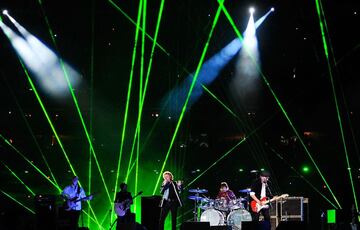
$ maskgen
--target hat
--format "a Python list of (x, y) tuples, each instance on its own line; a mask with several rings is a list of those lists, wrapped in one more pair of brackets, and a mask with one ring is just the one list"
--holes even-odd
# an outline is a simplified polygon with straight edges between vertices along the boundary
[(262, 171), (260, 174), (260, 176), (265, 177), (270, 177), (270, 173), (267, 171)]

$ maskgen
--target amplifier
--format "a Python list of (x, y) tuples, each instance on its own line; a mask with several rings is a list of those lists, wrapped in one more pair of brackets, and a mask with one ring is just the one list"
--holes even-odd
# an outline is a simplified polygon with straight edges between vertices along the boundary
[(280, 204), (280, 217), (281, 221), (303, 221), (304, 219), (304, 205), (303, 207), (304, 201), (304, 197), (287, 197), (289, 198), (283, 200)]

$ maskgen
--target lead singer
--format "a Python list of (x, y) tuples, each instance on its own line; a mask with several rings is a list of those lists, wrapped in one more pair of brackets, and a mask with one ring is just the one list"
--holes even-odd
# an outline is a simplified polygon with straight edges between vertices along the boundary
[(163, 179), (164, 179), (161, 186), (161, 193), (163, 196), (161, 201), (160, 204), (161, 209), (159, 223), (159, 230), (163, 230), (164, 228), (164, 223), (169, 211), (171, 211), (172, 221), (172, 230), (176, 230), (177, 211), (178, 207), (182, 207), (182, 203), (179, 194), (181, 190), (182, 185), (181, 181), (174, 182), (173, 178), (174, 178), (172, 173), (166, 170), (163, 174)]

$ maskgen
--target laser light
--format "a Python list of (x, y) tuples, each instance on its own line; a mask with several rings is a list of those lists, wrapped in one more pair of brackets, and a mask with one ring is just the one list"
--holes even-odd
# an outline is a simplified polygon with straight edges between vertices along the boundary
[(304, 173), (309, 173), (310, 172), (310, 168), (308, 166), (304, 166), (303, 165), (302, 170)]

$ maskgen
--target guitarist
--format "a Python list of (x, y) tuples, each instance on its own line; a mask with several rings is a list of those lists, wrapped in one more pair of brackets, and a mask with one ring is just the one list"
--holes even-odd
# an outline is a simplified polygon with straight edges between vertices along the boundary
[[(135, 219), (133, 215), (130, 211), (130, 205), (133, 204), (133, 199), (131, 193), (127, 191), (127, 187), (128, 187), (126, 183), (121, 183), (120, 186), (120, 192), (119, 192), (116, 194), (115, 203), (123, 203), (122, 208), (125, 212), (125, 215), (123, 216), (118, 216), (117, 221), (117, 229), (119, 228), (119, 224), (122, 223), (126, 223), (135, 222)], [(125, 207), (127, 203), (128, 205), (129, 206)]]
[[(259, 178), (252, 184), (251, 189), (250, 196), (250, 200), (251, 202), (255, 201), (257, 204), (262, 205), (266, 205), (266, 201), (264, 200), (265, 196), (267, 199), (273, 198), (270, 190), (268, 186), (268, 182), (270, 175), (270, 173), (266, 171), (262, 171), (260, 174)], [(264, 223), (267, 228), (265, 229), (270, 229), (270, 217), (269, 208), (263, 208), (258, 212), (254, 212), (250, 207), (250, 211), (252, 218), (253, 222), (258, 222), (261, 213), (264, 217), (264, 221), (267, 223)]]
[[(65, 199), (66, 200), (64, 209), (66, 213), (66, 215), (69, 220), (70, 229), (72, 230), (74, 229), (78, 229), (78, 223), (82, 207), (81, 205), (81, 201), (77, 201), (86, 197), (84, 190), (79, 184), (78, 182), (79, 178), (75, 175), (72, 179), (72, 183), (64, 188), (62, 192), (62, 195)], [(92, 196), (89, 196), (88, 200), (92, 200)]]

